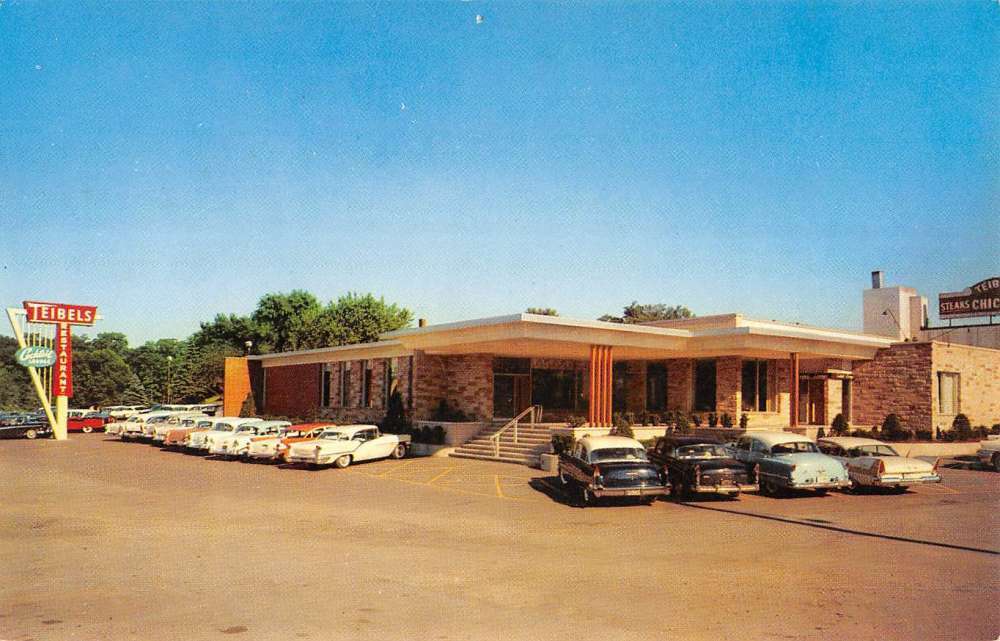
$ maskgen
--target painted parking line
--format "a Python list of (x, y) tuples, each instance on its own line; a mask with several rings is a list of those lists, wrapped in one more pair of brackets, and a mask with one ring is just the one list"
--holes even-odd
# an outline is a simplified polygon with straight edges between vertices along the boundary
[(436, 475), (428, 481), (429, 485), (434, 483), (455, 470), (455, 467), (448, 467), (443, 471)]

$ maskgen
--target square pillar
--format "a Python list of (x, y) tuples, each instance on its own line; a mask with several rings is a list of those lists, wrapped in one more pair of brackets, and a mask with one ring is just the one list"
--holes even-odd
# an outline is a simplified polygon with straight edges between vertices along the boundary
[(798, 426), (799, 422), (798, 418), (799, 408), (799, 357), (797, 353), (790, 353), (790, 371), (789, 378), (790, 398), (789, 427), (794, 428)]
[(612, 348), (608, 346), (596, 346), (591, 346), (590, 371), (590, 396), (588, 406), (588, 422), (590, 426), (609, 426), (611, 422), (612, 394)]

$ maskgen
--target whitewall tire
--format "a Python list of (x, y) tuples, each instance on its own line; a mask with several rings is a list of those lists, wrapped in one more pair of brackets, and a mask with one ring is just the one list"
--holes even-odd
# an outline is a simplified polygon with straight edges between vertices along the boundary
[(342, 455), (335, 460), (334, 465), (338, 468), (343, 469), (348, 467), (351, 463), (351, 455)]

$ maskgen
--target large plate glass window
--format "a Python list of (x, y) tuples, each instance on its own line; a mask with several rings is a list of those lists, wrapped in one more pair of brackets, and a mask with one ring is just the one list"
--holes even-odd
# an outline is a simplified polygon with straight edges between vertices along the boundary
[(741, 386), (742, 410), (747, 412), (756, 411), (763, 412), (768, 410), (767, 379), (768, 362), (764, 360), (744, 360), (742, 364)]
[(713, 358), (704, 360), (697, 360), (695, 364), (695, 378), (694, 385), (695, 389), (694, 402), (694, 411), (714, 411), (716, 407), (716, 362)]
[(646, 409), (649, 411), (663, 411), (666, 409), (667, 397), (667, 368), (665, 363), (650, 363), (647, 365), (646, 386)]

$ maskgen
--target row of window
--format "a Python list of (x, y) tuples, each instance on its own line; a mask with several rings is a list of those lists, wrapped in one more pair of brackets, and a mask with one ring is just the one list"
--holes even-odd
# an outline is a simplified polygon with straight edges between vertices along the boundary
[[(587, 405), (584, 388), (583, 370), (574, 369), (553, 369), (531, 368), (529, 359), (496, 358), (494, 364), (494, 409), (497, 416), (513, 416), (519, 408), (525, 407), (530, 403), (538, 404), (548, 409), (583, 411)], [(743, 360), (741, 377), (742, 411), (774, 411), (774, 402), (769, 391), (768, 360)], [(716, 359), (704, 359), (695, 361), (693, 388), (693, 410), (698, 411), (713, 411), (716, 407)], [(664, 362), (649, 362), (646, 371), (646, 411), (665, 411), (668, 406), (668, 368)], [(613, 411), (626, 410), (627, 377), (627, 363), (615, 363), (612, 377), (612, 395)]]
[[(398, 369), (398, 359), (393, 358), (376, 362), (372, 361), (344, 362), (325, 364), (322, 369), (321, 406), (326, 407), (355, 408), (371, 408), (376, 407), (373, 389), (376, 367), (381, 367), (383, 371), (381, 390), (378, 407), (387, 408), (389, 398), (395, 388)], [(354, 375), (361, 376), (360, 394), (352, 398), (351, 393), (351, 382)], [(335, 370), (338, 374), (339, 385), (333, 390), (333, 374)]]

